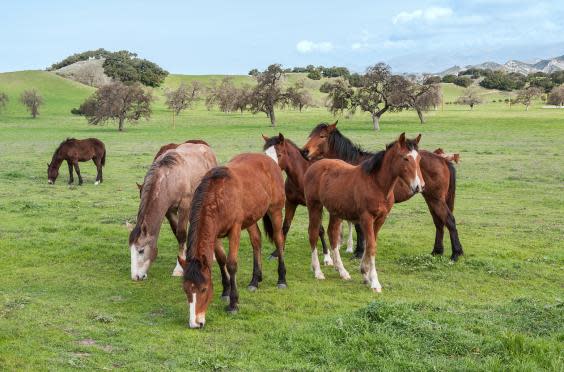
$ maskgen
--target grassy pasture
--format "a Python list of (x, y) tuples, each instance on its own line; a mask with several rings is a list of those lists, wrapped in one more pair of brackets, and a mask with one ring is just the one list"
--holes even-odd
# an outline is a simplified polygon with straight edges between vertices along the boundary
[[(178, 278), (171, 278), (177, 243), (165, 223), (159, 243), (160, 255), (144, 283), (130, 281), (126, 221), (135, 219), (139, 200), (135, 181), (141, 181), (154, 154), (161, 144), (201, 137), (211, 144), (221, 163), (242, 152), (261, 150), (261, 133), (272, 135), (280, 131), (301, 145), (315, 123), (332, 120), (324, 108), (278, 112), (279, 127), (272, 131), (264, 115), (225, 114), (198, 106), (179, 115), (176, 131), (171, 129), (171, 118), (160, 97), (150, 121), (128, 126), (122, 134), (111, 124), (101, 127), (87, 126), (85, 119), (69, 114), (93, 90), (45, 72), (0, 73), (0, 90), (10, 95), (10, 103), (0, 116), (0, 370), (63, 369), (192, 370), (201, 369), (254, 370), (290, 369), (295, 370), (563, 370), (564, 329), (563, 294), (564, 238), (564, 111), (540, 109), (540, 103), (529, 110), (489, 101), (473, 110), (452, 104), (428, 115), (428, 124), (420, 125), (414, 112), (385, 114), (380, 133), (374, 133), (367, 115), (339, 119), (339, 126), (346, 135), (369, 149), (378, 150), (404, 130), (411, 136), (423, 133), (422, 147), (461, 153), (455, 211), (460, 237), (466, 253), (454, 266), (445, 258), (429, 256), (434, 240), (434, 226), (421, 196), (395, 206), (380, 234), (377, 264), (384, 293), (376, 296), (361, 284), (358, 263), (345, 254), (344, 262), (353, 279), (345, 283), (332, 268), (323, 268), (327, 280), (317, 282), (311, 273), (305, 208), (299, 208), (286, 245), (288, 290), (276, 290), (276, 262), (264, 261), (264, 280), (256, 294), (244, 290), (252, 272), (250, 243), (243, 233), (239, 271), (240, 313), (229, 317), (218, 295), (219, 273), (214, 267), (215, 297), (208, 312), (206, 328), (199, 331), (187, 330), (187, 306)], [(65, 137), (94, 137), (106, 142), (108, 155), (103, 184), (94, 187), (95, 169), (92, 163), (80, 163), (85, 186), (67, 186), (67, 171), (64, 165), (55, 187), (46, 183), (46, 165), (56, 147)], [(33, 121), (17, 101), (21, 90), (36, 86), (46, 99), (41, 115)], [(167, 78), (167, 87), (192, 78), (178, 75)], [(457, 86), (445, 86), (445, 95), (456, 95)], [(264, 254), (273, 248), (264, 242)], [(451, 243), (445, 238), (446, 254)]]

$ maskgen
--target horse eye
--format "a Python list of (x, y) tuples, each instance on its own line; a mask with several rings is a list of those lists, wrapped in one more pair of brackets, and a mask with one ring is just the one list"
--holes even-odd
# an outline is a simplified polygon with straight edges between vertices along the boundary
[(207, 288), (205, 287), (204, 287), (200, 289), (201, 294), (202, 293), (206, 292)]

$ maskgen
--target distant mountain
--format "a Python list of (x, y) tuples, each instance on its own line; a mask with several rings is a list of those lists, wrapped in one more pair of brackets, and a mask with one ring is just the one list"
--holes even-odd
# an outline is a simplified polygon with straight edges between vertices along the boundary
[(494, 62), (486, 62), (475, 65), (469, 65), (462, 68), (459, 66), (454, 66), (435, 74), (442, 77), (451, 74), (455, 75), (462, 71), (471, 68), (490, 69), (495, 71), (500, 70), (507, 72), (515, 72), (525, 74), (537, 72), (551, 73), (555, 71), (564, 70), (564, 55), (554, 58), (541, 60), (534, 63), (528, 63), (515, 60), (510, 60), (503, 64), (501, 64)]

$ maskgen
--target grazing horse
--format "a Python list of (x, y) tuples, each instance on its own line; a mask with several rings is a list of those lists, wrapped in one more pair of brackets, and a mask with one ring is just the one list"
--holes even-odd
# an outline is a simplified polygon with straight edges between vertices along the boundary
[[(189, 308), (189, 327), (194, 328), (203, 327), (207, 308), (213, 296), (213, 284), (211, 276), (211, 269), (214, 251), (222, 276), (223, 292), (222, 297), (229, 296), (228, 312), (237, 312), (238, 292), (236, 283), (237, 261), (241, 230), (247, 229), (253, 246), (254, 258), (253, 277), (248, 289), (255, 290), (262, 278), (260, 252), (260, 232), (256, 222), (262, 218), (267, 235), (275, 244), (278, 251), (278, 288), (285, 288), (284, 239), (282, 231), (282, 209), (284, 205), (284, 183), (280, 169), (273, 160), (263, 154), (242, 154), (233, 158), (226, 166), (214, 168), (208, 172), (195, 192), (190, 214), (190, 224), (185, 269), (183, 288), (187, 297)], [(217, 238), (229, 237), (229, 252), (227, 257)]]
[(97, 170), (95, 185), (97, 185), (103, 181), (102, 168), (105, 164), (106, 152), (104, 143), (96, 138), (90, 138), (82, 140), (72, 138), (68, 138), (60, 144), (53, 154), (51, 163), (47, 163), (48, 167), (48, 184), (54, 184), (59, 174), (59, 170), (61, 163), (66, 159), (69, 171), (69, 184), (74, 183), (73, 174), (73, 167), (77, 174), (79, 181), (79, 185), (83, 185), (83, 180), (79, 170), (78, 162), (82, 162), (92, 160), (96, 166)]
[(421, 192), (425, 184), (419, 167), (420, 157), (416, 148), (420, 137), (414, 140), (406, 140), (404, 132), (397, 141), (387, 146), (386, 150), (377, 153), (369, 157), (359, 165), (355, 166), (341, 160), (325, 159), (317, 161), (305, 173), (305, 194), (309, 217), (309, 240), (312, 252), (312, 268), (317, 279), (325, 279), (320, 268), (316, 248), (318, 232), (324, 206), (330, 213), (328, 232), (335, 267), (343, 279), (348, 280), (350, 276), (340, 258), (338, 241), (340, 225), (343, 219), (353, 221), (359, 224), (366, 239), (366, 246), (360, 267), (365, 280), (375, 292), (381, 292), (375, 265), (377, 235), (394, 203), (394, 189), (399, 180), (403, 180), (410, 188), (413, 193)]
[[(183, 144), (161, 156), (151, 166), (144, 179), (136, 225), (132, 230), (129, 237), (129, 243), (131, 254), (131, 279), (136, 280), (143, 280), (147, 278), (148, 269), (157, 256), (157, 242), (163, 218), (166, 216), (178, 241), (179, 247), (179, 256), (183, 256), (186, 249), (186, 234), (190, 208), (193, 194), (201, 179), (207, 171), (217, 165), (216, 157), (210, 147), (199, 144)], [(181, 276), (183, 271), (178, 261), (172, 275)]]
[[(271, 157), (287, 175), (285, 183), (285, 191), (286, 197), (284, 213), (283, 232), (285, 240), (288, 233), (298, 205), (306, 206), (304, 192), (303, 179), (305, 172), (312, 163), (303, 156), (298, 146), (290, 140), (286, 139), (280, 132), (278, 136), (270, 137), (262, 136), (265, 142), (263, 149), (267, 155)], [(324, 257), (324, 265), (333, 265), (331, 257), (328, 252), (325, 240), (325, 231), (322, 225), (320, 225), (319, 235), (322, 244)], [(276, 250), (271, 253), (271, 257), (275, 258), (277, 254)]]
[[(453, 214), (456, 188), (456, 171), (453, 165), (447, 158), (421, 149), (419, 153), (421, 157), (420, 166), (426, 185), (425, 190), (422, 194), (427, 204), (436, 228), (435, 244), (432, 255), (442, 255), (444, 251), (443, 240), (445, 224), (449, 231), (452, 250), (451, 260), (456, 261), (464, 252), (458, 236), (455, 219)], [(303, 146), (303, 152), (309, 159), (326, 158), (340, 159), (352, 164), (358, 164), (374, 154), (365, 151), (340, 133), (335, 124), (319, 124), (311, 132), (307, 143)], [(400, 180), (394, 188), (395, 203), (400, 203), (409, 199), (414, 195), (410, 185)], [(362, 255), (363, 247), (362, 231), (357, 226), (357, 248), (355, 253), (358, 258)], [(452, 160), (459, 159), (456, 153)]]

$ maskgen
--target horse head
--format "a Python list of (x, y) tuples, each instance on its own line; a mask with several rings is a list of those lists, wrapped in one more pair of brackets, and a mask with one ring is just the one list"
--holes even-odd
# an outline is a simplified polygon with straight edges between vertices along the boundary
[(178, 258), (184, 269), (184, 277), (183, 288), (186, 295), (189, 306), (189, 328), (202, 328), (205, 324), (205, 320), (207, 308), (213, 297), (213, 283), (211, 279), (211, 269), (205, 257), (200, 258), (192, 257), (188, 261)]

